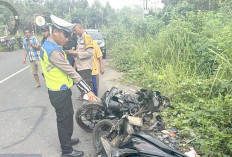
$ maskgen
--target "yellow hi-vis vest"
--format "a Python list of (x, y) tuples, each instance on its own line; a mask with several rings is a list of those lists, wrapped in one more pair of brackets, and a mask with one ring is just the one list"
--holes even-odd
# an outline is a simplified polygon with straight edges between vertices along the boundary
[(54, 43), (47, 40), (47, 42), (46, 40), (42, 46), (42, 47), (40, 55), (41, 64), (46, 82), (47, 89), (48, 88), (52, 90), (64, 90), (70, 88), (73, 84), (73, 83), (72, 79), (61, 70), (51, 63), (49, 59), (49, 55), (55, 50), (56, 50), (60, 51), (61, 55), (63, 55), (66, 61), (67, 59), (67, 57), (64, 51), (61, 49)]

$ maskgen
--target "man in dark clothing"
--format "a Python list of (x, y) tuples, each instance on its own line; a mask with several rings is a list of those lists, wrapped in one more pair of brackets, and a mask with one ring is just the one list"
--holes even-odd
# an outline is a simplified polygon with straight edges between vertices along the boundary
[(49, 36), (49, 26), (45, 25), (44, 24), (41, 28), (42, 33), (43, 37), (42, 42), (41, 40), (41, 45), (43, 45), (43, 44), (47, 39)]
[[(66, 50), (76, 50), (76, 48), (77, 44), (76, 46), (77, 40), (78, 39), (76, 35), (77, 34), (72, 33), (70, 38), (69, 39), (67, 43), (66, 41), (66, 43), (63, 47), (63, 49), (66, 53)], [(69, 62), (72, 66), (73, 67), (75, 67), (74, 62), (75, 64), (75, 62), (74, 58), (76, 57), (68, 53), (65, 54), (67, 54), (67, 58)]]

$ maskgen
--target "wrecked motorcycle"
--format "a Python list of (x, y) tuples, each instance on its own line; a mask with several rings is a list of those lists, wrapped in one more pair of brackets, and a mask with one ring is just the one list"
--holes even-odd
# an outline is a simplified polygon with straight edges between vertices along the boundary
[(151, 91), (146, 89), (142, 89), (139, 91), (134, 95), (127, 94), (118, 89), (114, 87), (112, 87), (110, 91), (105, 92), (105, 93), (102, 98), (102, 102), (97, 102), (93, 103), (85, 102), (81, 107), (81, 108), (76, 111), (76, 115), (75, 116), (77, 124), (84, 130), (90, 132), (92, 132), (96, 124), (103, 119), (114, 120), (120, 119), (123, 115), (127, 114), (131, 116), (142, 115), (148, 120), (152, 118), (152, 113), (148, 114), (148, 112), (160, 111), (159, 110), (161, 105), (164, 106), (169, 106), (169, 99), (163, 96), (160, 92), (156, 91)]
[(10, 52), (14, 51), (14, 45), (16, 42), (16, 41), (13, 36), (3, 36), (5, 37), (0, 37), (0, 46), (5, 47), (7, 47), (9, 51), (12, 51)]
[(119, 157), (121, 156), (126, 157), (151, 157), (155, 156), (164, 157), (185, 157), (187, 156), (169, 147), (157, 139), (151, 136), (146, 132), (140, 130), (143, 123), (143, 119), (139, 117), (134, 117), (127, 115), (123, 115), (121, 119), (117, 121), (118, 120), (108, 120), (106, 119), (99, 122), (95, 127), (93, 131), (93, 143), (99, 157)]

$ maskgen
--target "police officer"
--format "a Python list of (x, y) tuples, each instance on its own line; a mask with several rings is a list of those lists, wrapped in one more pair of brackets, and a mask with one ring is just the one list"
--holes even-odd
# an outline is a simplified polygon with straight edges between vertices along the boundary
[[(92, 61), (94, 52), (93, 41), (92, 37), (85, 32), (80, 21), (78, 20), (74, 20), (71, 22), (76, 24), (74, 25), (76, 25), (74, 29), (75, 32), (78, 36), (77, 46), (76, 50), (73, 50), (67, 51), (71, 54), (76, 56), (75, 61), (75, 63), (77, 71), (81, 77), (85, 80), (88, 85), (92, 88), (92, 74), (91, 76), (92, 70)], [(79, 97), (80, 99), (83, 97), (84, 93), (81, 89), (81, 96)]]
[(87, 84), (68, 62), (66, 55), (61, 48), (58, 47), (58, 45), (64, 46), (70, 36), (71, 30), (73, 29), (74, 25), (55, 16), (51, 14), (51, 19), (53, 23), (52, 29), (52, 33), (48, 39), (45, 42), (42, 47), (41, 54), (41, 62), (42, 68), (44, 72), (44, 76), (46, 81), (46, 85), (48, 89), (49, 98), (51, 103), (55, 109), (57, 117), (57, 123), (58, 133), (62, 151), (62, 156), (73, 157), (78, 157), (83, 155), (83, 151), (78, 151), (73, 149), (72, 145), (79, 143), (79, 139), (71, 139), (73, 131), (73, 116), (74, 112), (71, 97), (72, 93), (70, 88), (74, 83), (84, 91), (88, 95), (89, 101), (93, 101), (96, 99), (100, 101), (100, 99), (95, 96), (91, 90), (91, 89)]

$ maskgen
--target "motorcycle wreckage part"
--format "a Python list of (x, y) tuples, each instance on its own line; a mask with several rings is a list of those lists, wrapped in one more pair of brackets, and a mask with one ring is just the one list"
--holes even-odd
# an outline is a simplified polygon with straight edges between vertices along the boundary
[[(116, 126), (116, 122), (113, 120), (105, 119), (101, 121), (95, 126), (95, 127), (93, 131), (93, 135), (92, 139), (94, 147), (98, 154), (99, 153), (104, 154), (106, 153), (103, 146), (101, 140), (102, 142), (101, 138), (103, 137), (106, 137), (107, 135), (107, 140), (111, 140), (115, 139), (115, 137), (119, 134), (116, 132), (112, 131), (112, 127), (115, 126)], [(110, 138), (109, 136), (110, 133)]]
[[(133, 141), (133, 142), (137, 148), (136, 149), (140, 152), (147, 152), (148, 148), (148, 146), (145, 146), (144, 143), (150, 144), (154, 146), (151, 147), (155, 147), (160, 151), (154, 151), (155, 149), (151, 149), (151, 153), (153, 150), (154, 152), (152, 153), (156, 154), (157, 152), (159, 153), (163, 153), (163, 152), (173, 157), (187, 157), (186, 155), (172, 148), (171, 148), (159, 140), (153, 137), (148, 133), (145, 131), (141, 131), (134, 133), (128, 141), (128, 142)], [(143, 145), (138, 145), (141, 144)], [(140, 141), (142, 142), (139, 142)]]
[(88, 132), (92, 132), (93, 130), (93, 129), (98, 122), (106, 118), (105, 115), (105, 107), (102, 105), (97, 103), (93, 104), (92, 103), (88, 104), (83, 104), (80, 109), (79, 108), (76, 112), (76, 116), (75, 116), (77, 124), (84, 130)]
[(137, 122), (136, 125), (140, 125), (138, 126), (142, 125), (137, 123), (138, 120), (139, 122), (143, 119), (137, 117), (133, 117), (126, 115), (125, 115), (119, 120), (103, 120), (98, 123), (95, 127), (93, 133), (93, 143), (98, 154), (109, 156), (115, 148), (120, 148), (120, 146), (127, 142), (130, 136), (130, 134), (134, 133), (134, 131), (133, 126), (129, 123), (133, 122), (133, 123)]

